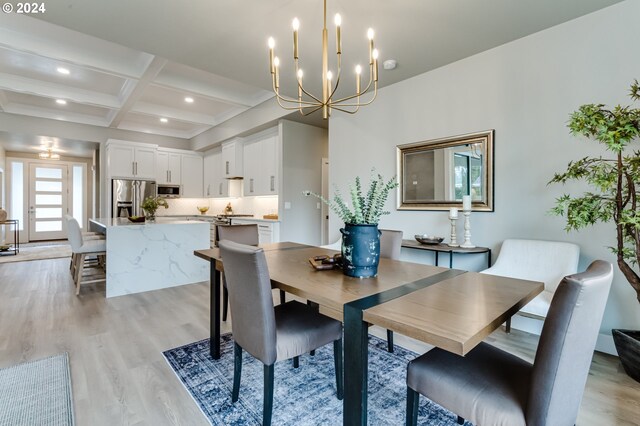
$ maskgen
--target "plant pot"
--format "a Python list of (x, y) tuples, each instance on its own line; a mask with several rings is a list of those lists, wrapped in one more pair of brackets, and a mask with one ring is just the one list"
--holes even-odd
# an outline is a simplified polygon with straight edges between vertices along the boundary
[(156, 218), (155, 213), (156, 215), (156, 211), (145, 210), (143, 209), (145, 213), (145, 220), (150, 222), (154, 222)]
[(612, 332), (615, 345), (625, 372), (632, 378), (640, 383), (640, 331), (616, 329), (613, 329)]
[(343, 273), (348, 276), (362, 278), (375, 277), (377, 274), (380, 252), (380, 232), (377, 225), (361, 224), (345, 224), (345, 227), (340, 229), (342, 239)]

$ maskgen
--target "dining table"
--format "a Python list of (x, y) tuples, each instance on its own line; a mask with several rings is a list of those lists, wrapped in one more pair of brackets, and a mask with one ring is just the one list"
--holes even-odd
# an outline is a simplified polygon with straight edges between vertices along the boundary
[[(344, 275), (340, 269), (316, 270), (310, 264), (309, 259), (316, 256), (336, 254), (335, 250), (291, 242), (283, 242), (262, 245), (266, 258), (272, 286), (318, 305), (320, 312), (344, 323), (344, 378), (343, 425), (367, 425), (368, 344), (368, 326), (377, 325), (427, 343), (461, 356), (465, 355), (509, 318), (545, 289), (543, 283), (539, 282), (495, 276), (397, 260), (380, 259), (377, 277), (359, 279)], [(210, 263), (211, 302), (210, 307), (210, 354), (215, 359), (220, 359), (220, 323), (221, 273), (224, 269), (219, 248), (203, 249), (193, 253)]]

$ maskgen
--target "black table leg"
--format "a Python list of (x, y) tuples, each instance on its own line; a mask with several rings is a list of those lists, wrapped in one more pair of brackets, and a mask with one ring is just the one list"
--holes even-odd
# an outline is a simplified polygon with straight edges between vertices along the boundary
[(435, 266), (438, 266), (439, 264), (439, 252), (437, 251), (435, 251)]
[(491, 266), (491, 251), (490, 248), (488, 252), (487, 252), (488, 268), (492, 267)]
[(452, 269), (453, 253), (453, 251), (451, 251), (449, 252), (450, 256), (449, 268)]
[(343, 425), (367, 425), (367, 402), (368, 380), (368, 326), (362, 320), (363, 313), (361, 308), (350, 306), (347, 303), (344, 307), (344, 330), (345, 338), (344, 357), (345, 387), (343, 421)]
[(215, 260), (211, 260), (210, 263), (210, 341), (210, 355), (216, 360), (220, 358), (220, 298), (221, 282), (220, 271), (217, 270)]

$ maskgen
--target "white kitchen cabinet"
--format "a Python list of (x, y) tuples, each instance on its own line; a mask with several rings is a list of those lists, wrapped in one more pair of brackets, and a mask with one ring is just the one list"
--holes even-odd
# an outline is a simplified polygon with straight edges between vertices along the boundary
[(244, 163), (243, 168), (245, 172), (243, 182), (243, 194), (246, 196), (262, 195), (264, 182), (261, 178), (262, 170), (260, 170), (261, 144), (261, 140), (256, 140), (254, 141), (246, 141), (244, 144), (243, 161)]
[(243, 177), (243, 146), (242, 139), (236, 138), (222, 144), (222, 177), (227, 178), (232, 178)]
[(266, 244), (278, 242), (280, 241), (280, 222), (278, 221), (261, 220), (257, 219), (239, 218), (232, 218), (232, 224), (258, 224), (259, 244)]
[(224, 198), (229, 196), (229, 180), (223, 176), (223, 162), (222, 151), (220, 147), (219, 147), (207, 152), (204, 159), (204, 180), (205, 186), (204, 188), (205, 196), (213, 198)]
[(157, 171), (156, 182), (159, 184), (172, 184), (177, 185), (181, 184), (182, 159), (182, 155), (177, 153), (166, 151), (167, 150), (158, 149), (157, 156), (157, 162), (156, 173)]
[(243, 157), (244, 165), (244, 196), (269, 195), (277, 195), (278, 184), (277, 173), (278, 168), (277, 157), (277, 136), (266, 137), (245, 141)]
[(109, 144), (107, 148), (107, 176), (117, 178), (128, 178), (149, 179), (154, 180), (156, 177), (156, 145), (150, 145), (149, 147), (129, 145), (124, 144)]
[(199, 155), (193, 155), (183, 154), (181, 157), (181, 175), (182, 197), (187, 198), (199, 198), (203, 197), (203, 158)]

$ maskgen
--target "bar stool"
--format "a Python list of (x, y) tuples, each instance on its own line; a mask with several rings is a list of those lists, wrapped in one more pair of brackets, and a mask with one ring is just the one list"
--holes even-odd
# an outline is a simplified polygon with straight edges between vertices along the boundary
[[(79, 295), (81, 283), (89, 283), (105, 281), (106, 278), (104, 274), (106, 254), (106, 239), (92, 239), (85, 241), (78, 222), (73, 217), (66, 215), (68, 237), (72, 250), (71, 272), (76, 288), (76, 295)], [(93, 270), (98, 269), (103, 271), (98, 275), (93, 274), (84, 275), (85, 268)], [(87, 256), (95, 256), (94, 260)]]

